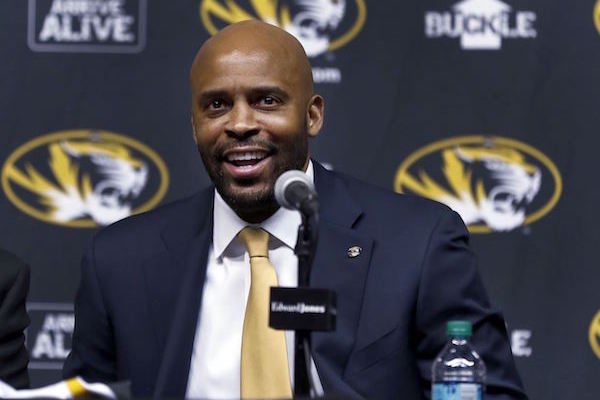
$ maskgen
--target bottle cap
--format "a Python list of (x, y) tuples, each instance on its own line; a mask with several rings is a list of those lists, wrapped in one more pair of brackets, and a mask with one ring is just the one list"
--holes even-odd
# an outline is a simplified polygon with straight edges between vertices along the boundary
[(470, 321), (460, 320), (455, 320), (451, 321), (448, 321), (447, 326), (447, 335), (449, 336), (470, 337), (472, 334), (472, 325)]

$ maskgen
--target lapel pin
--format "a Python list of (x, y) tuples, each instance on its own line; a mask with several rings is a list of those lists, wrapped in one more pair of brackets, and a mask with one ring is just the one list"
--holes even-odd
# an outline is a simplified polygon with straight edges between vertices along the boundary
[(358, 246), (351, 246), (347, 251), (347, 256), (350, 258), (354, 258), (360, 255), (362, 251), (362, 248)]

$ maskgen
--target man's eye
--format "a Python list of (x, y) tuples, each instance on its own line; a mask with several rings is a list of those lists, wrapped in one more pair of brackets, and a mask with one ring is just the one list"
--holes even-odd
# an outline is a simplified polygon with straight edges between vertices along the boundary
[(222, 106), (223, 108), (223, 102), (220, 100), (212, 100), (209, 105), (209, 108), (214, 109), (220, 109)]
[(261, 100), (260, 102), (261, 104), (269, 106), (277, 104), (277, 100), (275, 97), (271, 96), (264, 96)]

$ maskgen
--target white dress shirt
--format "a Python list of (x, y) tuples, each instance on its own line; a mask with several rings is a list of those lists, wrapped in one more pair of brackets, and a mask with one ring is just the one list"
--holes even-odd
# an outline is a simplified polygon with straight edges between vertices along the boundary
[[(213, 239), (209, 252), (207, 269), (199, 318), (196, 331), (186, 394), (186, 398), (223, 399), (240, 398), (241, 345), (244, 315), (250, 286), (249, 256), (243, 244), (237, 237), (240, 230), (249, 225), (232, 210), (215, 189)], [(296, 287), (298, 262), (293, 250), (297, 239), (297, 230), (302, 218), (298, 212), (281, 208), (273, 215), (258, 226), (270, 233), (269, 248), (269, 258), (277, 273), (279, 286)], [(293, 384), (294, 360), (294, 331), (286, 331), (286, 340), (290, 375)], [(317, 386), (317, 393), (323, 393), (314, 362), (311, 362), (311, 374)], [(313, 166), (310, 161), (306, 172), (310, 179), (314, 180)]]

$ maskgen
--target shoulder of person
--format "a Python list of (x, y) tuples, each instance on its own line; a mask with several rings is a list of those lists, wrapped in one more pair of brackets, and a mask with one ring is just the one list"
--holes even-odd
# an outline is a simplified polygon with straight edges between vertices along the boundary
[(389, 217), (394, 216), (399, 216), (410, 219), (416, 218), (437, 220), (441, 217), (450, 215), (457, 214), (446, 205), (436, 201), (411, 194), (398, 193), (386, 188), (367, 182), (344, 173), (334, 172), (335, 176), (339, 179), (343, 181), (346, 188), (352, 197), (364, 210), (370, 214), (385, 216)]
[(213, 188), (207, 188), (187, 197), (167, 203), (149, 211), (131, 216), (123, 219), (101, 229), (94, 237), (94, 242), (110, 242), (111, 246), (118, 246), (120, 242), (124, 247), (133, 242), (137, 242), (146, 238), (153, 237), (158, 237), (159, 233), (168, 225), (172, 224), (183, 228), (193, 225), (193, 221), (200, 219), (209, 209), (212, 210), (212, 198)]
[(3, 286), (7, 284), (13, 285), (11, 284), (16, 281), (18, 276), (24, 272), (29, 273), (29, 266), (15, 255), (3, 249), (0, 249), (0, 285)]

